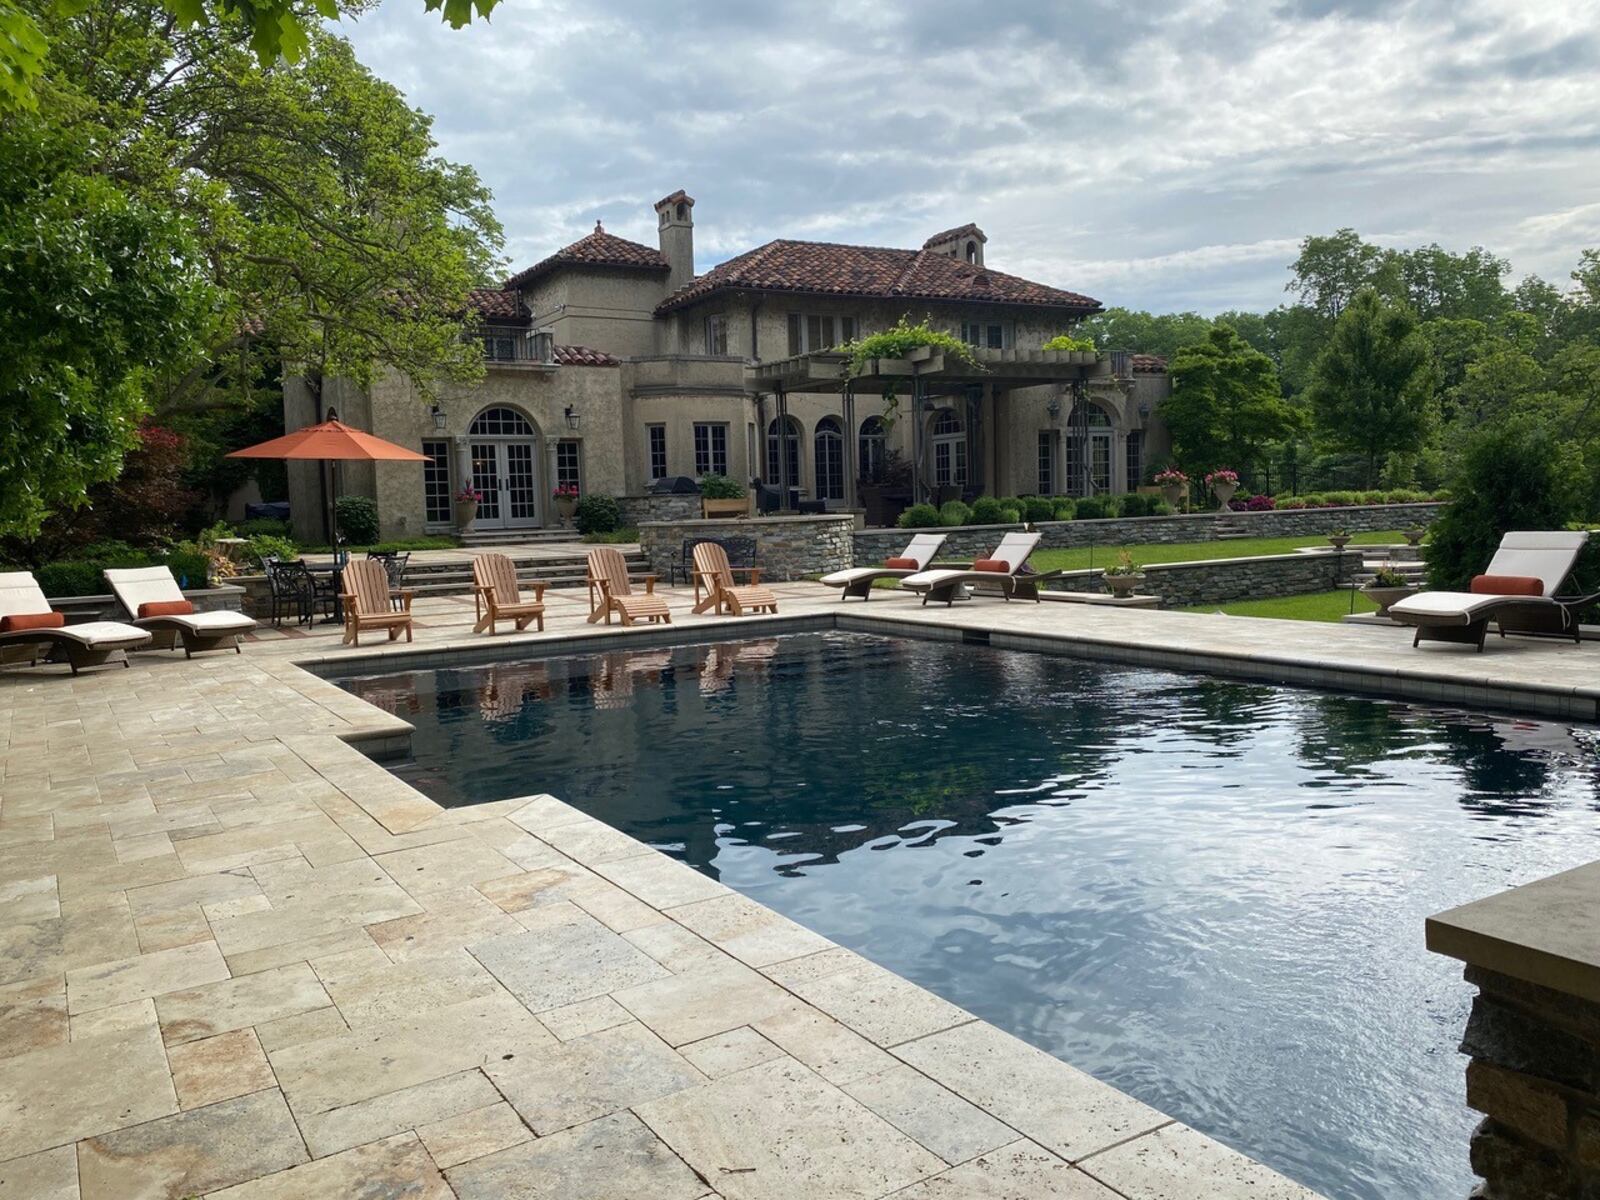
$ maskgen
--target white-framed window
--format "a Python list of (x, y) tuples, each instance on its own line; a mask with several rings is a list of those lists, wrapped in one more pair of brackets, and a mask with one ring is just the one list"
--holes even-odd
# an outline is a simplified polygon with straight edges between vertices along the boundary
[[(766, 460), (767, 470), (766, 484), (777, 488), (783, 480), (782, 467), (787, 466), (787, 481), (790, 487), (800, 487), (800, 450), (801, 428), (797, 419), (791, 416), (787, 420), (787, 427), (783, 438), (779, 437), (779, 420), (775, 417), (768, 423)], [(785, 458), (780, 462), (780, 442)]]
[(1044, 496), (1055, 494), (1055, 450), (1057, 442), (1057, 430), (1040, 430), (1038, 436), (1038, 448), (1037, 452), (1038, 470), (1037, 494)]
[[(1069, 434), (1066, 440), (1066, 469), (1068, 492), (1075, 497), (1111, 491), (1111, 471), (1114, 430), (1110, 416), (1098, 405), (1090, 403), (1084, 412), (1073, 411), (1068, 418)], [(1081, 433), (1086, 425), (1088, 439), (1086, 444)], [(1089, 469), (1086, 478), (1085, 465)]]
[(876, 481), (881, 478), (886, 461), (887, 429), (882, 417), (873, 415), (867, 417), (861, 424), (858, 437), (858, 475), (861, 480)]
[(422, 444), (422, 452), (427, 458), (423, 471), (425, 521), (430, 524), (450, 524), (453, 518), (450, 476), (450, 443), (445, 440), (425, 440)]
[(934, 460), (934, 481), (936, 486), (965, 487), (968, 481), (967, 446), (965, 430), (955, 410), (946, 407), (935, 416), (932, 437)]
[(695, 474), (702, 477), (708, 474), (728, 475), (728, 426), (722, 423), (695, 423), (693, 427), (695, 466)]
[(826, 349), (857, 339), (859, 330), (858, 320), (853, 316), (838, 316), (823, 314), (789, 313), (788, 318), (788, 350), (790, 357)]
[(581, 465), (580, 442), (572, 439), (562, 439), (556, 443), (556, 482), (558, 486), (581, 488)]
[(963, 322), (961, 332), (962, 340), (975, 347), (989, 349), (1005, 349), (1012, 344), (1009, 328), (1005, 322)]
[(706, 354), (711, 355), (727, 356), (728, 352), (728, 317), (723, 314), (713, 314), (706, 317), (705, 332)]
[(829, 415), (819, 420), (814, 433), (814, 466), (816, 474), (816, 495), (819, 500), (844, 501), (843, 431), (839, 420)]
[(1132, 430), (1127, 435), (1125, 446), (1125, 459), (1128, 491), (1133, 492), (1143, 482), (1144, 464), (1143, 446), (1144, 432), (1140, 430)]
[(667, 475), (667, 451), (666, 428), (664, 424), (647, 424), (646, 429), (647, 441), (648, 473), (651, 480), (661, 479)]

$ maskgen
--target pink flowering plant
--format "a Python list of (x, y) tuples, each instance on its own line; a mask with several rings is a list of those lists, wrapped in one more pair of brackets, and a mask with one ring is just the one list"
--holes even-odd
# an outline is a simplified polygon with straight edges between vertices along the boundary
[(1205, 483), (1207, 487), (1213, 487), (1218, 484), (1229, 484), (1237, 486), (1239, 482), (1239, 477), (1236, 471), (1226, 468), (1220, 468), (1205, 475)]
[(462, 487), (455, 495), (455, 500), (461, 502), (481, 503), (483, 499), (483, 493), (470, 484)]
[(576, 484), (563, 484), (556, 487), (552, 492), (552, 498), (558, 500), (567, 499), (576, 500), (579, 495), (579, 490)]
[(1153, 475), (1153, 481), (1156, 485), (1164, 487), (1170, 486), (1181, 487), (1187, 484), (1189, 480), (1186, 474), (1176, 468), (1168, 468)]

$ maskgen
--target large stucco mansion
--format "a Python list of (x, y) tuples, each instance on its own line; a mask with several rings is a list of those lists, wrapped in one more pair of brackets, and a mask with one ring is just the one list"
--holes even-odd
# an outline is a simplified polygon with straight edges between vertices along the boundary
[[(401, 377), (386, 374), (366, 392), (331, 380), (323, 398), (347, 422), (424, 453), (429, 462), (346, 466), (342, 489), (376, 499), (385, 538), (449, 529), (453, 494), (470, 481), (483, 493), (476, 529), (531, 528), (555, 523), (552, 489), (569, 483), (586, 492), (641, 496), (661, 477), (722, 474), (832, 509), (858, 507), (862, 488), (897, 460), (911, 464), (918, 497), (1124, 492), (1147, 480), (1147, 465), (1166, 451), (1158, 410), (1168, 385), (1163, 362), (1137, 355), (1042, 352), (1042, 344), (1102, 307), (1092, 298), (994, 270), (986, 264), (986, 235), (971, 224), (931, 236), (918, 251), (777, 239), (696, 275), (692, 199), (680, 190), (657, 202), (658, 247), (628, 241), (601, 228), (475, 297), (487, 372), (478, 384), (448, 388), (432, 403)], [(835, 346), (890, 327), (903, 316), (943, 327), (973, 346), (979, 366), (962, 368), (939, 357), (912, 364), (913, 378), (890, 378), (904, 363), (848, 380)], [(319, 537), (320, 477), (312, 464), (291, 464), (290, 496), (299, 534)], [(316, 421), (306, 391), (291, 379), (284, 389), (288, 428)]]

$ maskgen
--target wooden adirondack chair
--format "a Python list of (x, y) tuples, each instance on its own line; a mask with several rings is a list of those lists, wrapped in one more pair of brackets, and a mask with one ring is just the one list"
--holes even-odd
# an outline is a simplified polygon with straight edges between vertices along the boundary
[(694, 571), (698, 588), (704, 588), (705, 596), (693, 609), (697, 614), (708, 610), (738, 616), (748, 613), (769, 612), (775, 614), (779, 611), (776, 593), (760, 585), (761, 567), (741, 568), (738, 572), (747, 575), (749, 582), (745, 585), (735, 585), (735, 569), (730, 567), (726, 552), (722, 546), (714, 542), (702, 542), (693, 548)]
[[(364, 630), (385, 629), (390, 641), (396, 641), (403, 631), (407, 642), (413, 641), (411, 608), (414, 594), (408, 589), (395, 593), (391, 591), (388, 575), (382, 561), (374, 559), (348, 561), (342, 571), (342, 600), (345, 628), (343, 643), (359, 645), (359, 635)], [(397, 596), (400, 603), (398, 611), (393, 606), (391, 600)]]
[(524, 599), (514, 564), (506, 555), (498, 553), (482, 553), (473, 558), (474, 595), (477, 614), (474, 632), (489, 631), (492, 637), (497, 631), (496, 624), (501, 621), (512, 621), (516, 631), (523, 631), (531, 623), (537, 622), (537, 631), (544, 632), (544, 609), (543, 598), (545, 584), (538, 582), (531, 584), (534, 594), (531, 600)]
[(624, 555), (613, 547), (603, 546), (590, 551), (586, 557), (591, 611), (587, 622), (596, 623), (603, 620), (610, 625), (612, 612), (619, 614), (624, 627), (640, 622), (671, 623), (671, 616), (665, 600), (654, 593), (655, 575), (643, 575), (644, 593), (633, 592)]

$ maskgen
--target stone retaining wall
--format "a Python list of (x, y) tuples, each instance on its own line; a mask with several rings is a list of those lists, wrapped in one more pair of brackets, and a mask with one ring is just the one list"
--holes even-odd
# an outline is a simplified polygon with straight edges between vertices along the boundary
[[(1251, 537), (1285, 537), (1316, 536), (1342, 527), (1353, 533), (1429, 525), (1444, 504), (1429, 502), (1415, 504), (1379, 505), (1229, 514), (1229, 526)], [(1214, 540), (1218, 522), (1216, 512), (1155, 517), (1125, 518), (1040, 523), (1041, 548), (1072, 548), (1096, 545), (1127, 545), (1201, 542)], [(943, 554), (953, 559), (973, 557), (991, 550), (1005, 532), (1023, 527), (1016, 525), (956, 527), (950, 530)], [(914, 531), (875, 529), (859, 531), (854, 538), (855, 563), (876, 563), (900, 551)]]
[(701, 517), (701, 496), (697, 493), (617, 497), (624, 525), (632, 527), (650, 522), (693, 520)]
[[(1163, 608), (1179, 608), (1243, 600), (1289, 596), (1331, 590), (1352, 579), (1360, 569), (1363, 554), (1353, 546), (1342, 554), (1330, 551), (1149, 565), (1143, 568), (1145, 579), (1138, 589), (1141, 594), (1160, 596)], [(1109, 592), (1098, 569), (1071, 572), (1058, 583), (1046, 585), (1049, 590)]]
[(684, 542), (704, 538), (750, 537), (757, 541), (755, 564), (763, 567), (763, 579), (781, 581), (812, 577), (850, 566), (854, 518), (847, 514), (714, 520), (699, 519), (640, 523), (640, 546), (653, 571), (664, 579), (672, 578), (681, 563)]

